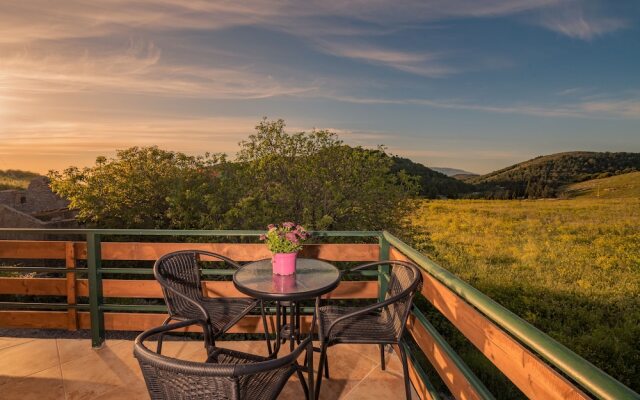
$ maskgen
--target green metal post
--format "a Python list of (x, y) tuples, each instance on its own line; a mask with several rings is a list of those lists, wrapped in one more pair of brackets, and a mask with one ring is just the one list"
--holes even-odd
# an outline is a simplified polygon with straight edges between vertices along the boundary
[[(379, 301), (383, 301), (385, 294), (387, 290), (390, 269), (389, 265), (381, 265), (378, 269), (379, 295)], [(382, 261), (389, 260), (390, 245), (386, 238), (380, 235), (379, 240), (379, 260)]]
[(92, 232), (87, 234), (87, 256), (88, 270), (89, 292), (89, 306), (91, 325), (92, 348), (100, 348), (103, 344), (105, 339), (104, 316), (103, 311), (101, 307), (103, 302), (102, 287), (101, 258), (101, 244), (100, 235)]

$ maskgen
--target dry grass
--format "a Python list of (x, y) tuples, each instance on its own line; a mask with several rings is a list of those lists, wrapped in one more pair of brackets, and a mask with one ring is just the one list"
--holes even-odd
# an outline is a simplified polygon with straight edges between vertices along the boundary
[[(621, 199), (595, 199), (512, 201), (471, 200), (467, 201), (423, 201), (412, 222), (425, 233), (417, 235), (414, 244), (439, 263), (626, 384), (640, 392), (640, 198)], [(479, 360), (475, 368), (484, 368)]]

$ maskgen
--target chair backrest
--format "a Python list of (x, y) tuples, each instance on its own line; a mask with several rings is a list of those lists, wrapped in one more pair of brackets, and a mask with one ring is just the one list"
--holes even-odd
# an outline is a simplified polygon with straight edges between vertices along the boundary
[(412, 263), (394, 261), (390, 261), (390, 278), (385, 296), (385, 300), (389, 299), (395, 296), (399, 296), (397, 300), (385, 307), (386, 317), (392, 319), (395, 331), (398, 339), (401, 337), (407, 320), (415, 293), (420, 291), (422, 283), (422, 276), (418, 267)]
[[(269, 359), (222, 349), (214, 349), (206, 363), (182, 360), (161, 355), (149, 349), (145, 344), (145, 340), (154, 335), (186, 326), (195, 322), (191, 320), (155, 328), (144, 332), (137, 337), (134, 346), (134, 355), (138, 361), (152, 400), (219, 399), (231, 400), (250, 399), (276, 399), (288, 379), (298, 369), (297, 358), (304, 349), (310, 347), (310, 341), (306, 341), (292, 353), (277, 359)], [(232, 358), (236, 362), (224, 363)], [(242, 354), (243, 357), (234, 357), (234, 354)]]
[(203, 298), (201, 283), (201, 273), (198, 261), (200, 256), (219, 260), (238, 268), (238, 264), (224, 256), (214, 253), (197, 250), (188, 250), (169, 253), (158, 259), (154, 265), (154, 276), (161, 286), (166, 304), (170, 315), (184, 319), (205, 318), (202, 308), (197, 305)]

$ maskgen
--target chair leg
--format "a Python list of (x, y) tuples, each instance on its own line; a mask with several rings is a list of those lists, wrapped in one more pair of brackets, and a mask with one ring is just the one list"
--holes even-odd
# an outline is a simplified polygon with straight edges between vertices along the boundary
[(265, 310), (264, 308), (264, 304), (261, 300), (260, 306), (263, 325), (265, 333), (265, 337), (267, 344), (268, 353), (267, 354), (271, 355), (272, 353), (272, 349), (269, 334), (268, 328), (268, 324), (266, 318)]
[(316, 400), (315, 391), (314, 379), (313, 360), (313, 355), (314, 351), (312, 342), (307, 349), (306, 354), (306, 358), (307, 358), (306, 362), (308, 370), (308, 381), (310, 396), (309, 400)]
[(323, 369), (326, 364), (327, 349), (327, 345), (328, 344), (324, 343), (321, 346), (321, 351), (318, 369), (318, 373), (316, 385), (315, 390), (315, 399), (319, 399), (321, 383), (322, 381), (322, 373)]
[[(305, 399), (308, 400), (310, 399), (310, 395), (309, 388), (307, 384), (303, 374), (299, 367), (296, 371), (298, 377), (300, 381), (305, 395)], [(313, 391), (314, 388), (312, 386), (311, 390)]]
[(329, 369), (328, 354), (325, 354), (325, 358), (324, 371), (325, 376), (328, 380), (330, 378), (329, 373)]
[(404, 381), (405, 385), (406, 397), (407, 400), (411, 400), (411, 392), (408, 368), (407, 356), (406, 351), (402, 342), (398, 342), (398, 346), (400, 350), (403, 369)]
[(381, 344), (379, 345), (380, 353), (381, 369), (384, 371), (386, 369), (385, 360), (384, 345)]
[[(157, 351), (156, 349), (157, 354), (161, 354), (163, 341), (164, 337), (164, 332), (158, 335), (157, 346)], [(172, 317), (167, 317), (162, 324), (162, 326), (164, 326), (168, 324), (171, 321)]]

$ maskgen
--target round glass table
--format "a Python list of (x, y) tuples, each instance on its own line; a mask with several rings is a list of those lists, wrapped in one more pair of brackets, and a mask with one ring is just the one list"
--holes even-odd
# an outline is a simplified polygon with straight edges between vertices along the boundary
[[(238, 269), (233, 276), (234, 285), (240, 292), (257, 299), (268, 301), (276, 301), (276, 341), (272, 356), (276, 356), (280, 347), (280, 342), (289, 339), (292, 350), (295, 342), (300, 342), (300, 301), (316, 298), (331, 291), (337, 287), (340, 281), (340, 271), (330, 263), (316, 259), (298, 258), (296, 262), (296, 274), (285, 276), (273, 274), (272, 270), (271, 259), (266, 259), (246, 264)], [(290, 307), (290, 320), (287, 324), (287, 307)]]

